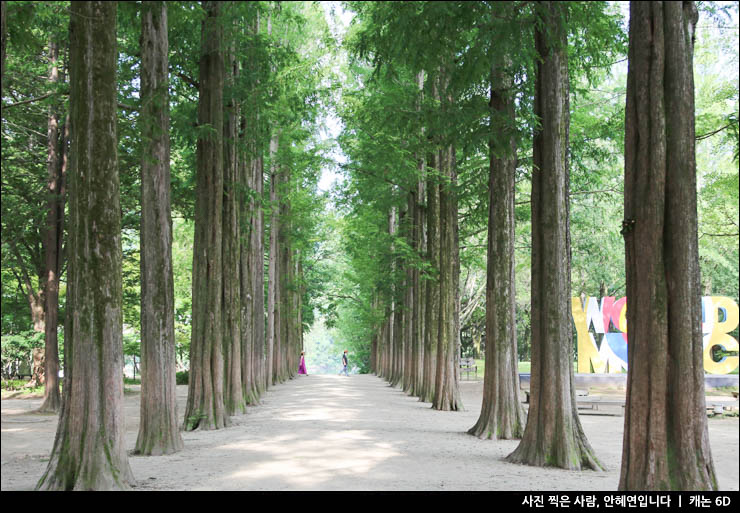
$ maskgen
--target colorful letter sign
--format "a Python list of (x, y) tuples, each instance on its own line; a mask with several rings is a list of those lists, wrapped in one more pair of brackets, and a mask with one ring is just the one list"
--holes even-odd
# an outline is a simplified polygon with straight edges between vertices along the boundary
[[(583, 306), (579, 297), (573, 297), (572, 302), (572, 314), (576, 329), (578, 344), (578, 373), (612, 373), (627, 372), (627, 343), (626, 298), (603, 297), (600, 304), (596, 297), (588, 297)], [(739, 356), (724, 356), (719, 362), (713, 361), (712, 348), (717, 345), (724, 351), (738, 352), (738, 341), (728, 334), (737, 327), (739, 318), (738, 305), (730, 297), (706, 296), (702, 298), (702, 323), (705, 372), (713, 374), (728, 374), (738, 367)], [(601, 343), (597, 344), (594, 334), (604, 334)]]

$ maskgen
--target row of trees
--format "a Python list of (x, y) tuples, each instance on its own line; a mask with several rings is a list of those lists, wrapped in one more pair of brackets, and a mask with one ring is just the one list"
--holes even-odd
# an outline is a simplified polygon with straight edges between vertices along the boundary
[[(364, 319), (361, 336), (372, 340), (369, 367), (377, 374), (438, 409), (461, 409), (457, 388), (461, 319), (477, 308), (475, 294), (461, 284), (461, 271), (479, 265), (481, 257), (460, 247), (480, 246), (480, 233), (487, 230), (485, 333), (486, 368), (481, 416), (469, 433), (484, 438), (522, 438), (509, 461), (574, 469), (603, 468), (579, 424), (573, 382), (573, 340), (569, 296), (584, 294), (584, 258), (594, 259), (596, 285), (603, 295), (617, 287), (605, 284), (610, 256), (572, 226), (588, 226), (594, 211), (579, 204), (579, 197), (620, 198), (624, 182), (624, 216), (621, 228), (626, 245), (626, 294), (630, 299), (630, 368), (621, 489), (709, 489), (717, 486), (708, 445), (704, 411), (700, 298), (702, 290), (697, 234), (695, 138), (693, 118), (693, 48), (697, 14), (692, 3), (631, 4), (629, 35), (622, 26), (620, 8), (602, 3), (449, 3), (347, 4), (356, 13), (347, 44), (354, 57), (346, 68), (354, 86), (344, 93), (342, 109), (345, 130), (339, 140), (348, 159), (343, 199), (346, 216), (344, 244), (354, 274), (345, 286), (345, 310)], [(522, 284), (526, 288), (531, 318), (532, 393), (528, 416), (522, 409), (518, 394), (517, 339), (521, 308), (515, 301)], [(626, 117), (619, 119), (619, 93), (594, 115), (593, 92), (624, 55), (629, 40)], [(675, 343), (686, 352), (682, 367), (668, 357)], [(624, 180), (614, 173), (622, 147), (625, 155)], [(573, 237), (578, 239), (578, 272), (572, 272)], [(532, 277), (522, 279), (524, 254)], [(693, 375), (678, 387), (680, 372)], [(639, 104), (642, 98), (658, 102), (655, 107)], [(730, 150), (738, 145), (728, 129)], [(571, 136), (571, 117), (575, 117), (575, 137)], [(687, 176), (679, 179), (678, 160)]]
[[(312, 251), (313, 214), (322, 206), (315, 190), (321, 159), (316, 137), (324, 75), (319, 57), (331, 43), (320, 6), (259, 3), (74, 2), (70, 5), (3, 2), (3, 248), (15, 256), (13, 269), (23, 280), (34, 317), (46, 332), (44, 411), (61, 411), (49, 466), (38, 484), (38, 489), (105, 489), (126, 487), (134, 482), (123, 441), (123, 255), (133, 244), (140, 261), (140, 328), (142, 377), (140, 429), (134, 452), (146, 455), (168, 454), (183, 449), (180, 429), (217, 429), (229, 425), (229, 416), (245, 413), (268, 387), (296, 376), (304, 329), (313, 316), (301, 267)], [(172, 209), (194, 222), (189, 390), (184, 417), (177, 417), (175, 387), (175, 307), (172, 250)], [(66, 264), (63, 395), (59, 393), (56, 333), (60, 278)], [(35, 174), (41, 152), (40, 138), (33, 129), (47, 118), (47, 184), (41, 192)], [(36, 251), (44, 257), (36, 287), (28, 274), (21, 276)], [(26, 88), (45, 60), (50, 72), (40, 87)], [(10, 79), (5, 81), (6, 36), (10, 38)], [(31, 69), (23, 60), (43, 50), (46, 55)], [(22, 214), (40, 206), (45, 215), (22, 220)], [(122, 243), (123, 233), (132, 227), (141, 237)], [(17, 199), (6, 218), (6, 196)], [(34, 248), (34, 236), (43, 240), (43, 246)]]

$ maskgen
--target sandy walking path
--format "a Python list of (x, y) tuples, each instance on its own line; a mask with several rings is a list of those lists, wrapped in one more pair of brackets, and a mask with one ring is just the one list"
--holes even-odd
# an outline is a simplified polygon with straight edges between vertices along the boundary
[[(486, 441), (465, 434), (477, 419), (481, 408), (482, 382), (461, 382), (461, 392), (466, 412), (439, 412), (372, 375), (336, 376), (309, 375), (271, 388), (263, 397), (262, 405), (250, 407), (247, 414), (232, 418), (232, 426), (222, 430), (183, 433), (185, 451), (169, 456), (152, 457), (130, 456), (130, 462), (139, 490), (590, 490), (617, 490), (624, 417), (585, 413), (580, 416), (589, 441), (608, 470), (604, 472), (579, 472), (514, 465), (502, 461), (516, 447), (519, 441)], [(2, 401), (2, 490), (32, 490), (46, 466), (56, 430), (57, 417), (28, 413), (41, 404), (41, 399), (11, 399)], [(738, 419), (709, 419), (710, 440), (720, 485), (723, 490), (738, 490)], [(139, 394), (126, 394), (126, 446), (133, 450), (138, 430)], [(178, 386), (178, 409), (183, 413), (188, 387)]]

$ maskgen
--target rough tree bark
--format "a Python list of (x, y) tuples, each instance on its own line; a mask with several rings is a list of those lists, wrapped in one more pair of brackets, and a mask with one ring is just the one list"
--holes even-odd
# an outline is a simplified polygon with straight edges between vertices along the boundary
[(238, 132), (239, 108), (234, 95), (234, 89), (238, 74), (235, 50), (232, 42), (226, 56), (226, 80), (225, 89), (229, 92), (224, 115), (224, 167), (222, 263), (223, 273), (223, 299), (222, 308), (223, 330), (223, 347), (225, 359), (224, 394), (224, 405), (228, 415), (242, 414), (247, 410), (243, 392), (242, 372), (241, 291), (239, 270), (240, 260), (240, 214), (239, 161), (237, 148)]
[(141, 72), (141, 118), (142, 133), (141, 204), (142, 208), (140, 240), (141, 292), (141, 394), (139, 430), (134, 453), (149, 455), (169, 454), (183, 450), (183, 445), (177, 420), (174, 315), (174, 287), (172, 261), (172, 225), (170, 207), (170, 163), (168, 69), (168, 34), (167, 7), (164, 2), (142, 2)]
[(705, 410), (700, 273), (698, 254), (693, 62), (693, 41), (698, 12), (693, 2), (630, 2), (628, 74), (625, 132), (625, 219), (622, 232), (625, 238), (629, 333), (628, 374), (620, 490), (716, 490), (718, 486), (709, 444)]
[[(535, 132), (533, 144), (532, 209), (532, 347), (531, 400), (525, 432), (517, 449), (507, 457), (507, 461), (538, 466), (554, 466), (568, 469), (601, 468), (585, 436), (578, 416), (573, 373), (572, 322), (570, 316), (570, 249), (568, 207), (569, 174), (567, 161), (569, 118), (566, 28), (561, 22), (569, 6), (556, 2), (542, 2), (538, 7), (540, 19), (535, 34), (535, 46), (539, 59), (535, 80), (535, 112), (541, 121), (541, 129)], [(545, 26), (550, 37), (543, 32)]]
[(278, 318), (281, 326), (276, 332), (276, 379), (277, 383), (283, 383), (290, 377), (291, 359), (293, 349), (292, 322), (292, 295), (290, 290), (293, 279), (293, 270), (290, 234), (290, 211), (289, 188), (291, 169), (286, 166), (279, 169), (277, 185), (278, 189), (277, 194), (279, 205), (278, 253), (277, 257), (280, 261), (278, 265), (279, 272), (276, 285), (279, 290), (277, 308), (279, 312)]
[(278, 175), (277, 156), (279, 141), (279, 134), (275, 131), (270, 140), (270, 203), (271, 207), (270, 228), (269, 253), (267, 323), (267, 339), (266, 348), (267, 356), (266, 369), (267, 386), (274, 385), (276, 381), (277, 373), (276, 369), (277, 363), (276, 355), (278, 350), (280, 337), (280, 313), (279, 309), (280, 301), (279, 294), (280, 290), (277, 283), (279, 276), (279, 252), (278, 239), (280, 222), (279, 217)]
[[(246, 190), (250, 191), (248, 201), (243, 202), (241, 218), (242, 240), (240, 252), (241, 296), (242, 364), (243, 394), (247, 404), (258, 404), (260, 396), (264, 388), (264, 354), (265, 332), (264, 303), (264, 214), (261, 208), (263, 191), (262, 147), (260, 141), (260, 120), (259, 107), (256, 100), (256, 91), (253, 90), (250, 95), (247, 109), (243, 109), (242, 117), (244, 125), (242, 136), (244, 141), (241, 147), (244, 151), (240, 158), (241, 178)], [(254, 47), (250, 45), (245, 62), (245, 69), (254, 69), (258, 65), (254, 52)], [(259, 13), (258, 12), (249, 31), (254, 35), (259, 32)]]
[[(441, 136), (442, 142), (437, 159), (438, 170), (444, 183), (440, 184), (439, 195), (439, 297), (437, 345), (437, 363), (435, 377), (435, 387), (432, 405), (434, 409), (446, 411), (457, 411), (463, 409), (459, 389), (459, 305), (458, 285), (459, 261), (459, 247), (457, 237), (457, 213), (455, 148), (447, 140), (447, 136)], [(452, 97), (449, 90), (450, 80), (446, 73), (440, 69), (437, 95), (441, 100), (443, 116), (447, 105), (451, 105)]]
[[(242, 193), (243, 198), (239, 205), (239, 232), (240, 236), (239, 257), (240, 331), (241, 357), (242, 394), (246, 404), (256, 404), (258, 400), (258, 395), (256, 391), (254, 359), (256, 354), (255, 339), (254, 283), (256, 270), (254, 267), (253, 252), (256, 211), (254, 198)], [(254, 117), (242, 114), (241, 120), (239, 166), (239, 182), (243, 191), (254, 191), (253, 175), (254, 159), (253, 154), (255, 147), (254, 132)]]
[(256, 210), (252, 240), (254, 248), (251, 252), (252, 264), (254, 271), (253, 291), (254, 305), (254, 340), (255, 352), (253, 360), (255, 391), (257, 400), (266, 388), (269, 373), (266, 366), (265, 343), (265, 308), (264, 285), (264, 249), (265, 244), (264, 235), (264, 211), (261, 205), (264, 194), (264, 163), (260, 147), (258, 145), (257, 158), (254, 163), (253, 172), (253, 182), (255, 187), (256, 203)]
[[(62, 253), (65, 194), (65, 178), (67, 167), (67, 157), (66, 142), (69, 136), (69, 121), (68, 116), (62, 130), (59, 129), (60, 111), (58, 104), (49, 106), (49, 113), (47, 131), (47, 224), (43, 244), (45, 262), (44, 317), (45, 340), (44, 355), (44, 400), (38, 412), (58, 412), (61, 406), (61, 396), (59, 388), (58, 318), (59, 306), (59, 283), (62, 264)], [(50, 76), (49, 81), (52, 89), (62, 80), (58, 64), (59, 55), (58, 44), (53, 39), (49, 45)]]
[[(436, 380), (438, 326), (437, 317), (439, 309), (439, 287), (438, 274), (440, 258), (439, 223), (439, 180), (430, 176), (427, 179), (427, 210), (426, 214), (427, 234), (427, 259), (434, 273), (426, 279), (425, 304), (424, 362), (423, 383), (419, 399), (424, 402), (432, 402), (434, 397), (434, 391)], [(429, 160), (429, 166), (438, 171), (438, 155), (436, 151)]]
[[(415, 371), (413, 358), (415, 325), (417, 321), (415, 307), (414, 269), (412, 262), (404, 261), (406, 286), (404, 304), (405, 304), (403, 333), (404, 343), (404, 366), (403, 391), (412, 395), (414, 394), (414, 377)], [(407, 200), (404, 233), (408, 245), (413, 251), (415, 248), (415, 228), (414, 224), (416, 215), (416, 207), (415, 192), (412, 188), (407, 195)]]
[(203, 2), (206, 16), (202, 24), (198, 119), (202, 131), (197, 142), (197, 171), (193, 276), (193, 303), (190, 377), (184, 425), (186, 430), (223, 428), (230, 424), (223, 402), (224, 369), (222, 318), (222, 231), (223, 175), (223, 92), (224, 76), (223, 35), (220, 2)]
[[(526, 416), (519, 397), (515, 311), (515, 271), (514, 252), (515, 230), (514, 205), (516, 164), (515, 111), (512, 77), (499, 66), (494, 66), (491, 75), (491, 121), (489, 145), (489, 198), (486, 299), (486, 352), (483, 397), (481, 414), (476, 424), (468, 432), (473, 435), (494, 440), (520, 438), (524, 430)], [(503, 59), (501, 64), (508, 63), (508, 59)]]
[[(406, 282), (399, 283), (394, 280), (394, 335), (392, 360), (393, 368), (390, 382), (391, 386), (396, 386), (403, 385), (404, 370), (404, 358), (405, 342), (404, 337), (406, 333), (405, 324), (407, 319), (405, 299)], [(402, 234), (405, 221), (406, 214), (405, 210), (401, 210), (398, 214), (394, 234)], [(394, 255), (393, 273), (394, 277), (402, 273), (400, 257)], [(393, 246), (390, 253), (394, 253)]]
[(93, 490), (126, 489), (134, 482), (125, 448), (123, 406), (122, 287), (122, 262), (116, 120), (116, 2), (74, 2), (70, 12), (70, 82), (71, 136), (70, 197), (69, 264), (65, 342), (65, 376), (64, 397), (55, 439), (48, 466), (36, 487), (41, 490)]

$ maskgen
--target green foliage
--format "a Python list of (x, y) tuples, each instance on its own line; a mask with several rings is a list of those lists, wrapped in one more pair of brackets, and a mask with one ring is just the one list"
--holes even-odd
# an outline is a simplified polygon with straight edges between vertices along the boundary
[(179, 385), (187, 385), (189, 382), (189, 371), (178, 371), (180, 372), (176, 372), (176, 384)]
[(19, 373), (30, 376), (31, 370), (32, 354), (33, 348), (44, 348), (44, 334), (33, 331), (27, 331), (14, 334), (3, 334), (0, 339), (2, 366), (2, 376), (11, 376)]

